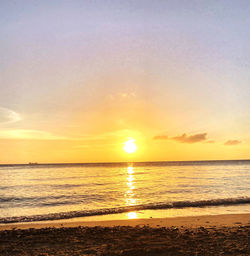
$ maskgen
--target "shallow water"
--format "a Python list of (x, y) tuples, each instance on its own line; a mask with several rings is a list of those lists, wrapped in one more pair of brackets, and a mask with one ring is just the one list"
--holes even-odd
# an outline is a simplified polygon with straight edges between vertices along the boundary
[[(250, 193), (250, 161), (225, 161), (221, 162), (202, 162), (156, 163), (124, 164), (74, 165), (33, 165), (0, 167), (0, 220), (10, 217), (19, 216), (45, 215), (53, 213), (49, 219), (80, 216), (101, 214), (102, 212), (109, 213), (115, 213), (117, 208), (121, 212), (129, 211), (129, 207), (140, 206), (137, 210), (165, 208), (171, 212), (171, 216), (180, 216), (180, 208), (185, 208), (185, 215), (189, 208), (190, 215), (204, 211), (199, 208), (207, 206), (215, 212), (221, 213), (222, 205), (227, 204), (226, 212), (230, 213), (230, 208), (232, 213), (249, 211)], [(192, 214), (191, 205), (196, 207)]]

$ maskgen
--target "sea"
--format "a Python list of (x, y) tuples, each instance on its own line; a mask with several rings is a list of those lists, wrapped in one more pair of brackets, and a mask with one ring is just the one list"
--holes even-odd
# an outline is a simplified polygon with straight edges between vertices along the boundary
[(250, 213), (250, 160), (233, 160), (231, 161), (207, 161), (161, 162), (113, 163), (65, 164), (39, 164), (17, 165), (0, 165), (0, 224), (19, 222), (39, 221), (68, 220), (79, 218), (87, 220), (127, 219), (205, 215), (221, 214)]

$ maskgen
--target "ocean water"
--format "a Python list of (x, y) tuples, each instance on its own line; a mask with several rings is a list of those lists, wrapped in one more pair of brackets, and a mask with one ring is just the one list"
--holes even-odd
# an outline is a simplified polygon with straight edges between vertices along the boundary
[(185, 210), (185, 214), (191, 215), (204, 212), (209, 213), (225, 213), (225, 208), (227, 213), (242, 212), (240, 213), (250, 212), (250, 161), (220, 161), (186, 162), (127, 163), (105, 164), (77, 164), (31, 165), (0, 166), (0, 223), (6, 223), (22, 221), (49, 220), (109, 214), (114, 218), (115, 214), (127, 213), (128, 217), (136, 217), (136, 212), (149, 211), (167, 211), (173, 216), (180, 216)]

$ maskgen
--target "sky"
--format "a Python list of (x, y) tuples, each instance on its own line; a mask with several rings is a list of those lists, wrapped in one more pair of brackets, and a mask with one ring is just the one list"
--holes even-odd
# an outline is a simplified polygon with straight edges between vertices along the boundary
[[(37, 162), (41, 163), (86, 162), (204, 160), (231, 159), (250, 159), (250, 151), (250, 2), (242, 0), (236, 1), (227, 0), (189, 1), (174, 0), (162, 1), (144, 0), (68, 1), (58, 0), (22, 1), (0, 0), (0, 163), (18, 163)], [(133, 139), (138, 149), (133, 155), (123, 151), (124, 142)]]

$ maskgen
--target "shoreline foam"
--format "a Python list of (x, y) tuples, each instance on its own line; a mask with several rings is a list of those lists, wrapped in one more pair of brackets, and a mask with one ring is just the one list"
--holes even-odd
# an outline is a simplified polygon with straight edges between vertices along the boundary
[(250, 213), (244, 214), (228, 214), (214, 215), (192, 216), (179, 217), (163, 218), (141, 219), (115, 220), (97, 221), (85, 221), (80, 218), (79, 222), (76, 217), (73, 221), (64, 220), (63, 222), (57, 221), (31, 222), (27, 223), (1, 224), (0, 226), (0, 230), (19, 229), (25, 229), (34, 228), (38, 229), (43, 228), (52, 228), (71, 227), (86, 226), (91, 227), (100, 226), (104, 227), (123, 226), (129, 226), (146, 225), (152, 227), (181, 227), (196, 228), (201, 226), (209, 228), (214, 227), (225, 227), (242, 226), (246, 226), (250, 225)]
[(106, 215), (124, 213), (133, 211), (148, 210), (174, 209), (192, 208), (200, 208), (210, 206), (224, 206), (239, 205), (250, 204), (250, 197), (241, 197), (239, 198), (234, 198), (214, 199), (210, 200), (188, 201), (181, 201), (162, 203), (138, 205), (132, 206), (128, 206), (112, 208), (108, 208), (93, 210), (74, 211), (57, 213), (53, 213), (41, 215), (24, 216), (8, 217), (0, 218), (0, 224), (9, 223), (23, 222), (42, 221), (57, 220), (64, 219), (68, 219), (80, 217), (97, 216), (102, 215)]

